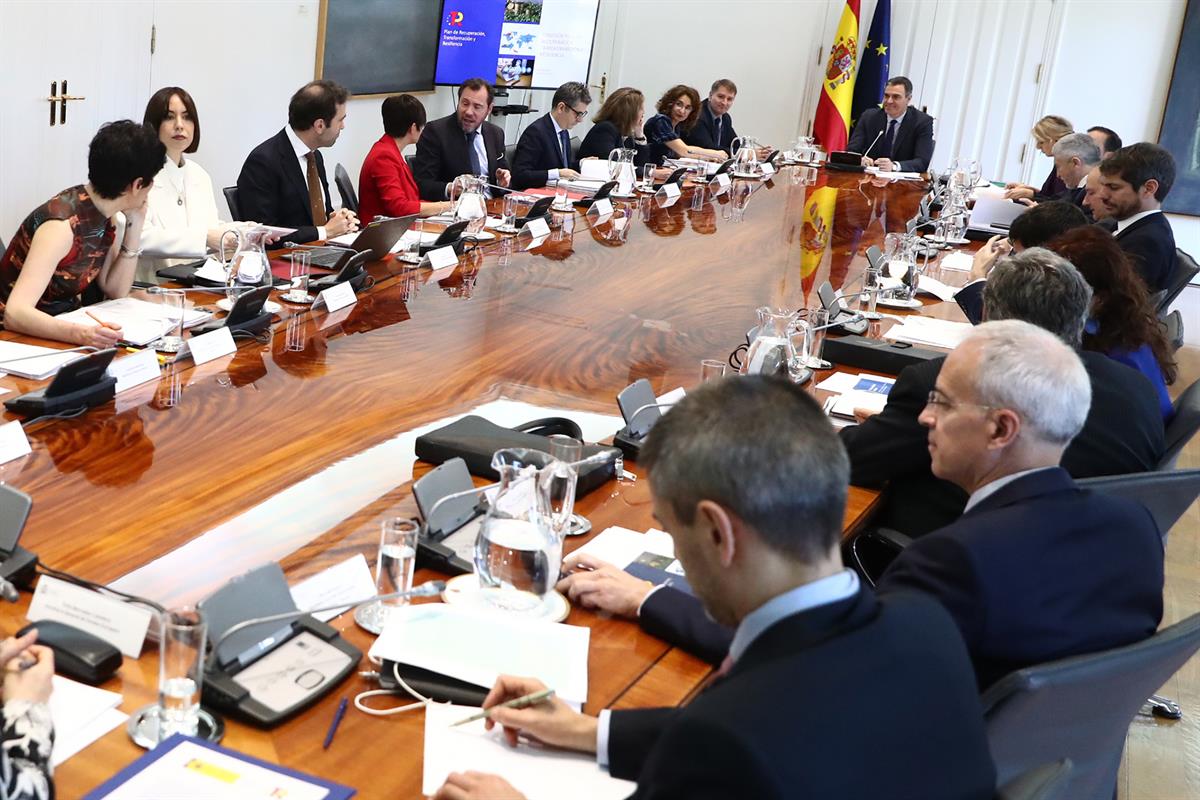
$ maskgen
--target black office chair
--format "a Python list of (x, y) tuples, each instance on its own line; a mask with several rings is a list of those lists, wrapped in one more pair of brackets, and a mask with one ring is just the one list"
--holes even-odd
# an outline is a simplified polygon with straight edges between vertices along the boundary
[(359, 208), (358, 200), (353, 185), (347, 172), (340, 163), (335, 166), (335, 182), (342, 199), (342, 205), (357, 215)]
[(1174, 415), (1165, 430), (1165, 451), (1157, 467), (1159, 471), (1174, 469), (1178, 456), (1200, 429), (1200, 379), (1186, 389), (1174, 402)]
[(516, 144), (509, 144), (511, 145), (506, 145), (504, 149), (505, 159), (511, 169), (511, 167), (516, 148)]
[(581, 145), (581, 139), (577, 136), (571, 136), (569, 142), (572, 161), (578, 161), (578, 155)]
[(1179, 309), (1174, 309), (1159, 321), (1164, 330), (1164, 334), (1173, 352), (1177, 351), (1183, 346), (1185, 332), (1182, 313)]
[(1002, 786), (998, 790), (996, 800), (1054, 800), (1061, 796), (1073, 767), (1071, 759), (1063, 759), (1028, 771)]
[(227, 203), (228, 208), (230, 212), (232, 221), (242, 221), (242, 217), (238, 200), (238, 190), (237, 186), (223, 187), (223, 193)]
[(1200, 273), (1200, 266), (1192, 256), (1181, 249), (1176, 248), (1176, 261), (1174, 269), (1168, 280), (1163, 297), (1156, 306), (1160, 315), (1166, 314), (1171, 304), (1182, 292), (1194, 277)]
[(996, 766), (998, 784), (1003, 785), (1031, 769), (1056, 759), (1070, 758), (1074, 766), (1064, 785), (1063, 798), (1112, 799), (1127, 730), (1147, 697), (1162, 686), (1200, 647), (1200, 613), (1164, 629), (1140, 643), (1027, 668), (1010, 674), (989, 688), (981, 698), (991, 753)]
[(1087, 478), (1075, 481), (1079, 487), (1136, 501), (1148, 509), (1158, 526), (1163, 537), (1164, 547), (1169, 532), (1200, 494), (1200, 469), (1162, 471)]

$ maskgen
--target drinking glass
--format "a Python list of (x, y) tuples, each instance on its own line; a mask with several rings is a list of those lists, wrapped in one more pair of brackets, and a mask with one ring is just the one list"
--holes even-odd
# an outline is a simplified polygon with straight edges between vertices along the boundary
[(866, 307), (863, 313), (864, 318), (872, 320), (881, 318), (876, 309), (882, 283), (882, 270), (880, 266), (868, 264), (864, 272), (864, 293), (860, 305), (865, 302)]
[(207, 628), (202, 615), (196, 608), (188, 606), (169, 610), (160, 615), (159, 710), (158, 741), (162, 741), (175, 733), (194, 736), (198, 733)]
[(705, 359), (701, 361), (700, 382), (704, 383), (711, 380), (723, 378), (726, 373), (727, 366), (726, 362), (719, 360)]
[(811, 369), (828, 369), (832, 367), (831, 363), (821, 358), (823, 346), (830, 321), (830, 314), (825, 308), (809, 309), (802, 312), (804, 318), (797, 323), (803, 326), (805, 331), (804, 356), (803, 365)]
[(643, 166), (643, 186), (646, 191), (652, 191), (654, 186), (656, 165), (652, 163), (648, 163)]
[[(376, 594), (386, 594), (411, 591), (415, 567), (419, 525), (415, 520), (404, 517), (389, 517), (382, 521), (379, 547), (377, 556), (375, 588)], [(383, 630), (392, 609), (407, 605), (411, 601), (406, 597), (374, 601), (356, 611), (355, 618), (370, 631)]]
[(311, 303), (313, 299), (308, 290), (310, 278), (311, 256), (307, 250), (297, 250), (290, 253), (291, 262), (289, 271), (290, 287), (287, 292), (282, 294), (282, 300), (293, 303)]
[(183, 341), (182, 334), (186, 300), (185, 292), (179, 289), (167, 289), (160, 294), (163, 313), (163, 334), (155, 345), (155, 349), (167, 353), (177, 353), (181, 349)]
[(572, 512), (578, 477), (576, 465), (583, 457), (583, 445), (581, 441), (567, 435), (556, 434), (549, 436), (549, 454), (559, 462), (554, 468), (550, 483), (550, 507), (552, 524), (560, 538), (567, 535), (583, 521), (582, 517)]
[(556, 185), (555, 190), (555, 198), (553, 202), (553, 209), (560, 211), (565, 211), (570, 209), (570, 202), (568, 198), (567, 189), (563, 181), (560, 180)]
[(521, 196), (514, 192), (510, 192), (504, 196), (502, 203), (501, 224), (496, 227), (496, 230), (503, 233), (516, 233), (515, 223), (518, 209), (521, 205)]

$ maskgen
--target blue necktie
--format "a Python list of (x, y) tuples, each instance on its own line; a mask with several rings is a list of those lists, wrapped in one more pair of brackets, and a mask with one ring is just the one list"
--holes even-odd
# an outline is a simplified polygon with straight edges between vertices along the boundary
[(559, 134), (561, 153), (561, 168), (569, 168), (570, 162), (570, 145), (568, 132), (560, 129)]
[(475, 147), (476, 138), (479, 134), (478, 130), (466, 134), (470, 163), (473, 175), (478, 176), (483, 174), (477, 151)]
[(715, 147), (718, 149), (724, 149), (721, 142), (722, 138), (723, 116), (724, 115), (715, 117), (716, 131), (716, 136)]
[(893, 119), (889, 123), (888, 128), (883, 140), (884, 157), (891, 159), (894, 141), (895, 132), (898, 121)]

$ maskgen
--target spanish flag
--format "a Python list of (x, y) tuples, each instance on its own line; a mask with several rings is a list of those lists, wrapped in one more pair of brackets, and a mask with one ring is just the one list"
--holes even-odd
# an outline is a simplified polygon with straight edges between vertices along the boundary
[(847, 142), (857, 66), (857, 59), (860, 0), (847, 0), (832, 46), (825, 74), (822, 79), (822, 90), (817, 109), (814, 124), (814, 138), (828, 151), (844, 150)]
[(801, 237), (801, 269), (802, 289), (806, 298), (814, 284), (816, 274), (829, 251), (831, 240), (838, 189), (833, 187), (821, 186), (806, 196)]

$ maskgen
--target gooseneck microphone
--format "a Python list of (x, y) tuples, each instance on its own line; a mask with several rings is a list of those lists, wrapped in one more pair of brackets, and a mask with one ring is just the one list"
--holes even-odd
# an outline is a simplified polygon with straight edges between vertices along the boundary
[(881, 128), (881, 130), (865, 151), (862, 156), (867, 157), (869, 153), (872, 148), (878, 141), (884, 132)]

